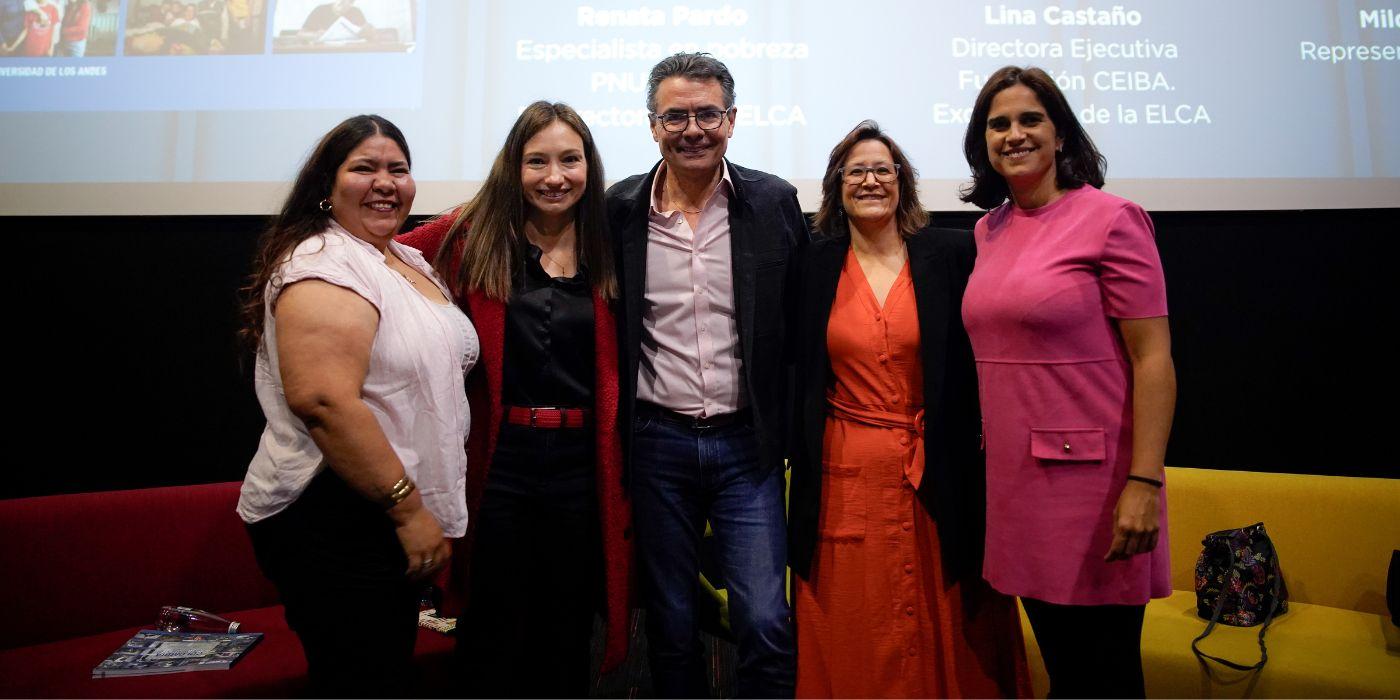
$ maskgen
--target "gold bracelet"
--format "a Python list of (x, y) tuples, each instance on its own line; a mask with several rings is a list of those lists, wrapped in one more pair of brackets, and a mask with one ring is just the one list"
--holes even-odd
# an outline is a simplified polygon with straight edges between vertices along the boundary
[(390, 490), (384, 501), (384, 509), (387, 510), (394, 508), (405, 500), (416, 488), (414, 482), (405, 474)]

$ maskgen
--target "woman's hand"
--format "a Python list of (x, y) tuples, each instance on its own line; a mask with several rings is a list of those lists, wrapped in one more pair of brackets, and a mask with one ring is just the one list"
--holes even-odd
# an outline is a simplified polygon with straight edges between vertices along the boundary
[(435, 518), (420, 502), (406, 512), (399, 512), (400, 508), (410, 504), (406, 501), (388, 512), (395, 522), (396, 533), (407, 557), (408, 567), (405, 573), (411, 578), (425, 578), (445, 566), (451, 554), (450, 546)]
[(1158, 487), (1129, 479), (1121, 492), (1114, 513), (1114, 534), (1113, 541), (1105, 557), (1105, 561), (1125, 560), (1135, 555), (1150, 552), (1157, 547), (1160, 511)]

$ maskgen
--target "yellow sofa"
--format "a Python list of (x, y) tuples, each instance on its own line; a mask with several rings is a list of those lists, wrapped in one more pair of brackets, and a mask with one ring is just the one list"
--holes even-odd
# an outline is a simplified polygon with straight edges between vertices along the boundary
[[(1175, 468), (1166, 469), (1173, 595), (1147, 605), (1142, 642), (1147, 697), (1234, 698), (1352, 697), (1400, 697), (1400, 632), (1390, 621), (1385, 599), (1386, 573), (1393, 550), (1400, 549), (1400, 480)], [(1205, 670), (1191, 651), (1190, 642), (1205, 629), (1206, 621), (1195, 614), (1194, 568), (1204, 534), (1263, 521), (1275, 545), (1289, 593), (1289, 612), (1276, 617), (1265, 637), (1270, 659), (1260, 672), (1238, 672), (1214, 664)], [(1242, 628), (1219, 625), (1201, 645), (1202, 651), (1248, 665), (1259, 660), (1258, 627)], [(1021, 615), (1036, 697), (1045, 697), (1049, 682), (1025, 614)]]

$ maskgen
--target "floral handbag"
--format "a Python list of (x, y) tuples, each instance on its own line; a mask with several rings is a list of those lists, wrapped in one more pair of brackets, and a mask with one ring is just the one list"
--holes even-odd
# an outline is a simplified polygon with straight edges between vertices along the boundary
[[(1262, 668), (1268, 659), (1263, 637), (1274, 616), (1287, 611), (1287, 590), (1274, 546), (1261, 522), (1250, 526), (1211, 533), (1202, 540), (1203, 550), (1196, 564), (1195, 581), (1198, 616), (1210, 620), (1205, 631), (1192, 642), (1192, 651), (1203, 661), (1209, 659), (1234, 669), (1245, 671)], [(1217, 623), (1243, 627), (1262, 625), (1259, 633), (1260, 661), (1252, 666), (1246, 666), (1201, 652), (1198, 643), (1211, 633)]]

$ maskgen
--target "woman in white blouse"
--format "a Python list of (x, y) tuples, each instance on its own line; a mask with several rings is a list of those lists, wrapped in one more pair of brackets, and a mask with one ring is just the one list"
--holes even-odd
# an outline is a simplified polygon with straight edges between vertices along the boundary
[(461, 536), (466, 529), (464, 441), (471, 423), (462, 378), (480, 354), (475, 330), (420, 253), (392, 241), (410, 210), (415, 193), (409, 150), (401, 132), (389, 121), (374, 115), (349, 118), (323, 137), (302, 169), (281, 212), (262, 237), (247, 295), (245, 334), (257, 349), (255, 389), (268, 422), (242, 488), (238, 512), (247, 524), (261, 568), (280, 590), (288, 622), (303, 643), (313, 693), (320, 695), (413, 696), (412, 664), (421, 581), (443, 566), (450, 553), (448, 538)]

